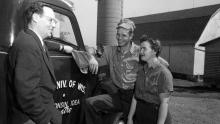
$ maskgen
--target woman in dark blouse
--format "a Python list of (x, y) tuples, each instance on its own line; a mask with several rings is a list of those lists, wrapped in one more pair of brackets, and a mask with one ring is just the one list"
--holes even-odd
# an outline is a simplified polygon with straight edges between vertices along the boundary
[(132, 101), (129, 114), (128, 116), (128, 120), (127, 124), (171, 124), (171, 119), (170, 114), (168, 110), (168, 105), (171, 93), (173, 90), (173, 78), (171, 73), (167, 67), (160, 63), (158, 59), (161, 50), (161, 46), (160, 41), (149, 38), (145, 35), (143, 35), (140, 40), (141, 44), (140, 53), (140, 59), (139, 70), (136, 84), (135, 85), (135, 92)]

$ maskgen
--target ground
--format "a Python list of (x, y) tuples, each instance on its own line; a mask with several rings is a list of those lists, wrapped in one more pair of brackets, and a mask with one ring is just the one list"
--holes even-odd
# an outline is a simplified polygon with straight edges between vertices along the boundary
[(186, 80), (175, 79), (174, 82), (175, 87), (175, 91), (173, 94), (173, 96), (170, 101), (170, 106), (169, 106), (173, 119), (173, 124), (219, 124), (220, 122), (220, 91), (219, 89), (209, 88), (202, 86), (202, 83), (186, 81)]

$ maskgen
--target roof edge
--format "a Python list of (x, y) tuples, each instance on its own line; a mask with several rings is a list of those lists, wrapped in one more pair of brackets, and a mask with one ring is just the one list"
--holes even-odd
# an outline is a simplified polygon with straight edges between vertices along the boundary
[(206, 16), (211, 16), (219, 7), (220, 9), (220, 4), (215, 4), (217, 5), (202, 6), (204, 7), (193, 8), (181, 10), (169, 12), (153, 14), (149, 15), (142, 16), (136, 17), (131, 17), (130, 19), (134, 21), (137, 24), (145, 23), (149, 23), (165, 21), (180, 20), (190, 18), (194, 18)]

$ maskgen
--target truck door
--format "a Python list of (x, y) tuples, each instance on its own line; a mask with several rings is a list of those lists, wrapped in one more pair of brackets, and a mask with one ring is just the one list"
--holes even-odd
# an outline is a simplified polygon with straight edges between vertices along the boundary
[[(80, 119), (81, 111), (81, 103), (82, 99), (91, 95), (93, 88), (96, 84), (96, 77), (90, 73), (86, 74), (82, 73), (73, 58), (71, 54), (68, 54), (58, 51), (49, 50), (50, 56), (52, 60), (55, 71), (55, 75), (57, 80), (57, 86), (56, 91), (54, 95), (55, 104), (56, 108), (60, 110), (63, 116), (63, 124), (79, 123)], [(56, 6), (50, 6), (54, 9), (57, 22), (56, 27), (53, 33), (53, 37), (45, 39), (46, 42), (53, 42), (72, 46), (75, 50), (85, 50), (85, 49), (79, 28), (78, 23), (73, 13), (63, 8), (59, 8)]]

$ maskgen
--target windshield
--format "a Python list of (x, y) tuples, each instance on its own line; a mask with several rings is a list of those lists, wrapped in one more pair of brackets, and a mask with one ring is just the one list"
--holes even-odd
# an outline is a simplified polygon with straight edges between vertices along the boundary
[(64, 15), (59, 13), (55, 13), (55, 18), (56, 16), (57, 22), (55, 28), (53, 32), (53, 37), (56, 38), (60, 39), (64, 41), (72, 44), (77, 46), (77, 44), (74, 33), (72, 27), (69, 17), (68, 17)]

